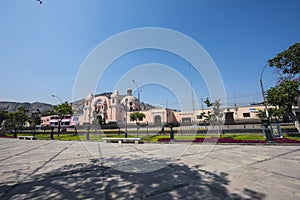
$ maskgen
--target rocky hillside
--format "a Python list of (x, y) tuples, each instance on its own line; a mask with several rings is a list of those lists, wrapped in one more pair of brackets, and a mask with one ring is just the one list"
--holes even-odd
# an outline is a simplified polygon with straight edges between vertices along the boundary
[(20, 107), (22, 107), (30, 112), (35, 111), (38, 109), (42, 112), (48, 110), (53, 110), (53, 105), (44, 103), (37, 102), (33, 103), (24, 102), (26, 103), (12, 102), (1, 102), (0, 100), (0, 110), (2, 110), (10, 112), (15, 112)]

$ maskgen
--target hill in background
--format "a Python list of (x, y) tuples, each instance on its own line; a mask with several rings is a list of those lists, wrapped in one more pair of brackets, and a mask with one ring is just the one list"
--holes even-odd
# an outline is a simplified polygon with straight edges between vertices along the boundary
[[(11, 112), (16, 112), (19, 107), (22, 107), (30, 112), (30, 113), (34, 111), (40, 110), (40, 112), (48, 111), (52, 111), (53, 109), (53, 105), (45, 103), (37, 102), (32, 103), (24, 102), (25, 103), (16, 102), (0, 101), (0, 110)], [(82, 99), (72, 103), (73, 107), (73, 109), (77, 111), (77, 112), (75, 113), (80, 114), (83, 112), (84, 103), (84, 99)], [(141, 105), (142, 110), (148, 110), (154, 108), (158, 108), (150, 104), (142, 102)]]
[(31, 112), (35, 111), (39, 109), (42, 112), (49, 110), (53, 110), (53, 105), (45, 103), (38, 102), (30, 103), (26, 102), (22, 103), (18, 102), (10, 102), (2, 101), (4, 102), (0, 102), (0, 110), (8, 111), (9, 112), (15, 112), (20, 107), (22, 107), (30, 112)]

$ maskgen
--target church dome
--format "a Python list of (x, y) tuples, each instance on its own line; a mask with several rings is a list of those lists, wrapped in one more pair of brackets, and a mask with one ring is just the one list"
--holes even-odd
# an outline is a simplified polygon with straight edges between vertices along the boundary
[(129, 87), (127, 90), (127, 96), (132, 96), (132, 89)]
[(139, 103), (137, 98), (136, 98), (133, 96), (126, 96), (122, 98), (121, 103), (121, 104), (125, 105), (126, 104), (126, 100), (127, 98), (127, 102), (128, 104), (133, 103)]
[(129, 111), (135, 111), (140, 110), (140, 103), (138, 99), (136, 97), (132, 96), (132, 92), (131, 88), (128, 88), (127, 93), (127, 95), (123, 97), (120, 103), (122, 104), (120, 105), (126, 105), (127, 102), (127, 107)]

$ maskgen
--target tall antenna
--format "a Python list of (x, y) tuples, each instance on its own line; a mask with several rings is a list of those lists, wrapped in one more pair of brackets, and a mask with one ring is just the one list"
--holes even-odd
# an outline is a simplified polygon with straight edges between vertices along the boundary
[(236, 92), (234, 90), (234, 105), (236, 108)]
[(168, 126), (168, 99), (166, 99), (166, 123)]
[[(194, 119), (194, 109), (195, 111), (194, 104), (194, 97), (192, 83), (192, 71), (190, 71), (190, 86), (191, 90), (192, 104), (192, 124), (195, 120)], [(191, 65), (189, 62), (189, 66), (191, 70)]]

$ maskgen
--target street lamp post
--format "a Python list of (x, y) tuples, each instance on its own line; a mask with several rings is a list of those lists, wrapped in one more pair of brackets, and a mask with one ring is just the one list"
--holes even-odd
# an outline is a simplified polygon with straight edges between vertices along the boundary
[(262, 123), (263, 127), (263, 131), (265, 134), (265, 135), (267, 142), (272, 142), (273, 140), (272, 129), (270, 121), (270, 117), (268, 111), (267, 104), (265, 96), (265, 92), (264, 91), (262, 77), (265, 69), (267, 65), (267, 63), (263, 68), (261, 73), (260, 76), (260, 83), (263, 99), (265, 108), (266, 118), (267, 116), (267, 121)]
[(140, 91), (139, 87), (135, 81), (136, 80), (132, 80), (132, 81), (135, 85), (138, 91), (138, 99), (140, 103)]
[(59, 97), (53, 94), (51, 96), (60, 100), (60, 101), (62, 105), (62, 99)]
[(267, 65), (267, 63), (263, 68), (260, 75), (260, 82), (261, 90), (263, 98), (263, 102), (265, 107), (265, 111), (268, 122), (269, 120), (269, 115), (266, 101), (265, 94), (264, 90), (263, 85), (262, 77), (265, 69)]
[[(61, 123), (63, 118), (64, 117), (59, 114), (60, 118), (59, 116), (58, 125), (58, 137), (60, 135), (61, 129)], [(60, 100), (61, 106), (63, 102), (61, 98), (53, 94), (51, 96)], [(53, 139), (53, 136), (51, 136), (51, 139)]]
[(128, 100), (126, 97), (125, 101), (126, 105), (125, 103), (125, 113), (126, 111), (125, 118), (125, 138), (127, 138), (127, 116), (128, 104)]

